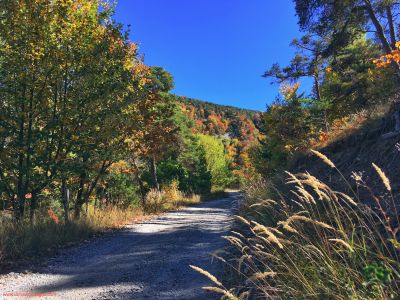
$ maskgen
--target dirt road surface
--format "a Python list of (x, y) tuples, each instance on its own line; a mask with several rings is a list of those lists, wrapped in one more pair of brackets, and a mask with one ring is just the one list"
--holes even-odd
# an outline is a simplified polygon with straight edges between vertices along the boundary
[[(38, 269), (36, 273), (20, 274), (9, 274), (0, 279), (0, 299), (27, 299), (146, 299), (150, 300), (161, 299), (177, 299), (194, 300), (217, 299), (217, 296), (201, 290), (201, 286), (211, 285), (207, 278), (191, 269), (188, 265), (195, 265), (217, 274), (221, 268), (216, 262), (212, 263), (210, 253), (224, 246), (225, 242), (221, 237), (228, 231), (232, 221), (233, 207), (240, 197), (238, 193), (230, 193), (228, 198), (208, 202), (165, 214), (140, 224), (133, 224), (118, 232), (106, 235), (87, 244), (65, 250), (62, 254), (50, 259), (45, 266)], [(32, 297), (31, 293), (42, 294), (42, 297)]]

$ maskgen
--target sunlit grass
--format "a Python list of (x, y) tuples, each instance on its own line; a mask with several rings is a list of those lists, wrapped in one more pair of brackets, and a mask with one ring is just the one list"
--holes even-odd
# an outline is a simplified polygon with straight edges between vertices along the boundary
[[(388, 193), (376, 196), (370, 189), (370, 197), (378, 202), (375, 209), (365, 204), (354, 194), (346, 194), (335, 190), (308, 173), (288, 174), (287, 184), (289, 192), (280, 192), (268, 183), (259, 182), (248, 187), (246, 201), (238, 217), (240, 226), (225, 238), (230, 244), (230, 254), (223, 257), (215, 256), (228, 265), (233, 277), (225, 286), (232, 286), (227, 288), (218, 285), (214, 291), (219, 292), (227, 299), (304, 299), (396, 299), (400, 298), (399, 227), (399, 220), (392, 200), (390, 182), (379, 167), (371, 166), (378, 173)], [(329, 167), (336, 168), (333, 162), (320, 153), (315, 152)], [(357, 185), (367, 188), (366, 184), (362, 178), (358, 178)]]

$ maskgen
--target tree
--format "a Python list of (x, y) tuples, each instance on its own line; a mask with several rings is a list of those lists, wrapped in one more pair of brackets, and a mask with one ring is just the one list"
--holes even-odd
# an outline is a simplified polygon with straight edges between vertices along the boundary
[(312, 117), (309, 106), (305, 105), (301, 96), (296, 94), (300, 84), (289, 85), (291, 84), (283, 84), (281, 88), (282, 97), (277, 99), (274, 103), (268, 106), (267, 110), (263, 115), (263, 121), (262, 132), (265, 137), (261, 142), (261, 146), (253, 148), (251, 153), (254, 164), (265, 175), (271, 175), (284, 166), (289, 159), (297, 152), (305, 149), (309, 144), (310, 140), (317, 132)]
[(198, 135), (202, 146), (204, 148), (208, 171), (210, 172), (211, 176), (212, 187), (215, 189), (224, 189), (230, 184), (232, 179), (232, 175), (228, 167), (228, 162), (225, 153), (223, 144), (221, 140), (215, 137), (207, 135)]
[(157, 174), (157, 162), (161, 160), (169, 151), (173, 151), (177, 147), (178, 143), (177, 133), (178, 129), (177, 125), (174, 120), (177, 104), (173, 96), (167, 93), (173, 88), (173, 80), (171, 75), (163, 69), (159, 67), (152, 67), (150, 76), (145, 86), (145, 93), (141, 101), (139, 101), (135, 107), (136, 113), (140, 117), (134, 121), (138, 124), (137, 129), (131, 138), (132, 151), (148, 159), (154, 187), (160, 191), (160, 186)]
[(268, 78), (270, 77), (274, 79), (274, 83), (281, 84), (287, 82), (291, 83), (296, 82), (303, 77), (312, 77), (314, 84), (314, 94), (317, 99), (321, 99), (322, 98), (320, 85), (323, 78), (324, 66), (326, 62), (322, 55), (323, 47), (323, 43), (322, 39), (313, 39), (310, 35), (306, 35), (299, 39), (294, 39), (291, 44), (296, 48), (296, 55), (291, 61), (289, 66), (282, 68), (276, 63), (268, 70), (264, 73), (263, 77)]
[[(110, 164), (112, 148), (118, 148), (124, 139), (123, 134), (117, 138), (115, 133), (125, 133), (126, 123), (114, 121), (122, 119), (124, 111), (134, 98), (127, 96), (137, 91), (144, 73), (142, 65), (136, 54), (136, 45), (128, 42), (119, 25), (110, 21), (111, 9), (95, 0), (86, 1), (82, 0), (37, 0), (33, 1), (0, 1), (0, 33), (2, 46), (0, 50), (1, 69), (0, 74), (0, 103), (2, 111), (0, 122), (0, 175), (4, 183), (4, 192), (14, 204), (14, 214), (17, 221), (24, 216), (26, 200), (26, 195), (31, 195), (31, 218), (32, 218), (40, 192), (53, 181), (61, 178), (65, 182), (65, 176), (79, 173), (82, 182), (90, 187), (84, 194), (89, 196), (98, 180), (87, 182), (88, 169), (98, 167), (101, 171)], [(76, 215), (82, 203), (78, 195), (76, 203)]]
[[(320, 36), (326, 36), (329, 43), (324, 50), (324, 56), (329, 56), (337, 50), (342, 48), (352, 43), (358, 37), (360, 33), (374, 32), (385, 54), (390, 54), (395, 48), (398, 33), (397, 31), (398, 27), (397, 20), (399, 9), (397, 1), (389, 0), (345, 0), (341, 1), (319, 0), (295, 0), (296, 10), (299, 20), (299, 24), (301, 29)], [(400, 64), (393, 61), (392, 65), (398, 79), (400, 80)]]
[(387, 101), (396, 89), (394, 79), (394, 73), (392, 69), (387, 70), (380, 69), (375, 66), (371, 58), (378, 57), (380, 52), (379, 47), (363, 35), (346, 47), (337, 51), (330, 61), (329, 65), (326, 69), (326, 72), (322, 86), (323, 95), (333, 103), (327, 109), (330, 121), (336, 118), (343, 117), (358, 111)]

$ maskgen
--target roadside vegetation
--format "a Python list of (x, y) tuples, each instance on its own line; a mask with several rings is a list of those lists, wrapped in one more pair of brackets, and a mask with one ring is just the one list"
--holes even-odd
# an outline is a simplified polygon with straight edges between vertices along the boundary
[(255, 172), (249, 161), (249, 146), (258, 142), (255, 126), (256, 113), (230, 107), (186, 105), (179, 96), (170, 94), (174, 84), (172, 75), (160, 67), (146, 65), (137, 45), (128, 39), (129, 32), (113, 20), (114, 6), (107, 1), (89, 0), (52, 0), (16, 1), (0, 0), (0, 264), (18, 259), (30, 260), (33, 256), (49, 254), (59, 247), (83, 240), (102, 231), (119, 227), (128, 222), (212, 197), (223, 192), (226, 187), (238, 187), (244, 176)]
[[(400, 184), (398, 180), (400, 167), (400, 108), (398, 95), (400, 78), (399, 67), (400, 60), (399, 49), (398, 17), (399, 7), (396, 1), (313, 1), (294, 0), (300, 27), (305, 34), (291, 43), (297, 53), (288, 66), (273, 65), (263, 76), (280, 85), (281, 93), (262, 115), (259, 128), (261, 132), (260, 144), (251, 148), (250, 156), (259, 176), (244, 186), (244, 202), (238, 214), (236, 224), (229, 236), (224, 237), (229, 243), (228, 248), (213, 255), (226, 266), (226, 272), (218, 278), (204, 270), (192, 267), (212, 280), (206, 290), (218, 293), (225, 299), (398, 299), (400, 295), (400, 214)], [(309, 92), (303, 88), (302, 82), (312, 82), (312, 88)]]

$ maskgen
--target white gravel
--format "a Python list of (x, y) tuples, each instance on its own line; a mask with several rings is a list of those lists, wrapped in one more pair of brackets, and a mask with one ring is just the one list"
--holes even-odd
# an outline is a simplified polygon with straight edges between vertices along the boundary
[[(217, 296), (203, 291), (200, 287), (211, 284), (206, 278), (191, 269), (189, 265), (196, 265), (217, 274), (221, 267), (215, 262), (211, 262), (210, 253), (224, 246), (224, 241), (221, 237), (229, 230), (232, 219), (232, 208), (241, 196), (237, 193), (231, 193), (229, 198), (209, 202), (165, 214), (140, 224), (128, 225), (125, 230), (96, 239), (87, 244), (66, 250), (58, 256), (49, 259), (45, 267), (41, 267), (37, 273), (20, 274), (10, 273), (0, 279), (0, 299), (69, 299), (185, 299), (190, 300), (217, 299)], [(42, 297), (33, 294), (40, 293)]]

